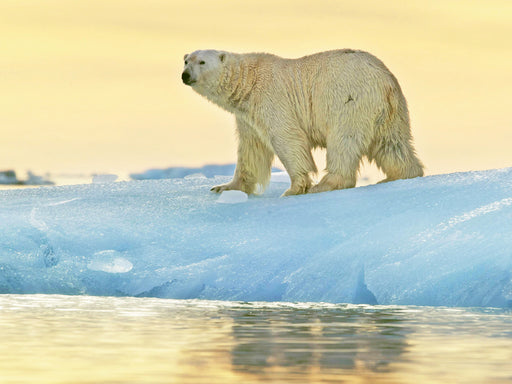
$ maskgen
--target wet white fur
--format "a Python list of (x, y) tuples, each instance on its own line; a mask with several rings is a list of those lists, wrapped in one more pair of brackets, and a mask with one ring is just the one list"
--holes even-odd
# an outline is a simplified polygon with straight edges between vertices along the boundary
[[(412, 142), (407, 104), (397, 80), (379, 59), (364, 51), (342, 50), (323, 52), (296, 59), (286, 59), (265, 53), (239, 54), (204, 49), (185, 56), (185, 69), (194, 83), (190, 85), (197, 92), (236, 116), (239, 141), (237, 166), (232, 182), (212, 188), (216, 192), (235, 189), (253, 194), (257, 184), (267, 185), (274, 155), (278, 156), (291, 177), (291, 185), (284, 195), (318, 192), (354, 187), (361, 159), (365, 156), (376, 164), (387, 175), (386, 181), (423, 176), (423, 166), (415, 154)], [(317, 185), (313, 186), (309, 175), (317, 170), (310, 151), (316, 147), (326, 148), (327, 173)]]

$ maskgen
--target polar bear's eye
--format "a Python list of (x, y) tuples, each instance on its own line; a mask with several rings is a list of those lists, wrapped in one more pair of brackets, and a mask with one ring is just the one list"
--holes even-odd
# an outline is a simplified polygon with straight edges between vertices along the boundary
[(188, 61), (183, 62), (185, 63), (186, 66), (188, 63)]
[(205, 61), (200, 61), (199, 63), (200, 65), (204, 65), (205, 63)]

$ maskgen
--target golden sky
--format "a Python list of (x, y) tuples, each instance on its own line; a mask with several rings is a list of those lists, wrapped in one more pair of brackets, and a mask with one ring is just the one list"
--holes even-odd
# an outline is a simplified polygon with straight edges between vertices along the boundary
[(233, 117), (208, 102), (180, 82), (184, 53), (209, 48), (240, 52), (266, 51), (287, 57), (298, 57), (327, 49), (354, 48), (370, 51), (381, 59), (397, 77), (408, 100), (416, 149), (431, 174), (512, 166), (512, 2), (508, 0), (419, 0), (397, 1), (365, 0), (360, 1), (250, 0), (198, 1), (143, 0), (1, 0), (0, 5), (0, 124), (1, 133), (0, 169), (8, 169), (61, 172), (120, 172), (141, 171), (151, 167), (233, 162), (237, 159)]

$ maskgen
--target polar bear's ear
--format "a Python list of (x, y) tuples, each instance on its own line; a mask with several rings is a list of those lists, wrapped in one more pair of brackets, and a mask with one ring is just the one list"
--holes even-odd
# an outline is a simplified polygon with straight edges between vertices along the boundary
[(189, 55), (187, 54), (184, 55), (184, 60), (186, 60)]
[(226, 54), (224, 53), (220, 53), (219, 58), (221, 62), (224, 62)]

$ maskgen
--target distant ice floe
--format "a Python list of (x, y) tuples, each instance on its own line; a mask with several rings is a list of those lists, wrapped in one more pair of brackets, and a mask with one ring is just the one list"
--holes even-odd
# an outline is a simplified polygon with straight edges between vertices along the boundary
[(201, 175), (208, 178), (216, 176), (230, 176), (234, 174), (235, 164), (227, 164), (225, 165), (206, 165), (202, 167), (172, 167), (164, 169), (151, 169), (141, 173), (134, 173), (130, 174), (130, 177), (135, 180), (147, 180), (162, 179), (183, 178), (190, 175)]
[(95, 184), (102, 184), (111, 183), (115, 182), (118, 178), (118, 176), (114, 174), (94, 174), (92, 178), (92, 183)]
[(276, 172), (272, 172), (271, 177), (271, 182), (280, 183), (290, 183), (290, 178), (287, 172), (285, 171), (278, 171)]
[[(166, 179), (192, 177), (194, 178), (201, 177), (211, 178), (217, 176), (233, 176), (236, 166), (235, 164), (228, 164), (222, 165), (210, 164), (202, 167), (172, 167), (165, 169), (151, 169), (141, 173), (133, 173), (129, 176), (134, 180), (143, 180)], [(282, 171), (278, 168), (272, 168), (273, 172), (277, 172)]]
[(0, 171), (0, 185), (45, 185), (54, 185), (54, 182), (49, 179), (49, 175), (42, 176), (34, 174), (30, 171), (27, 171), (27, 179), (18, 179), (15, 170), (6, 170), (4, 171)]

